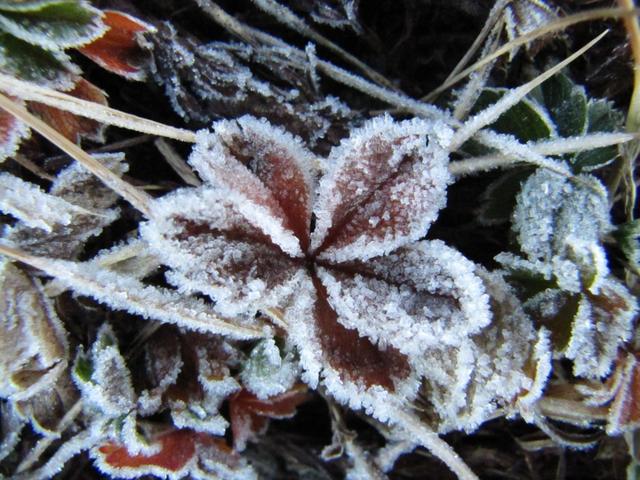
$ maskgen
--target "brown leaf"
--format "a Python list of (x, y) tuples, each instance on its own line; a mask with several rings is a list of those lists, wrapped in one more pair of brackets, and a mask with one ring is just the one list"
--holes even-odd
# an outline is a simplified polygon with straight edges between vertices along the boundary
[[(83, 138), (102, 143), (105, 141), (104, 134), (105, 126), (96, 121), (81, 117), (59, 109), (35, 102), (29, 102), (29, 109), (40, 117), (47, 123), (71, 141), (78, 143)], [(77, 98), (108, 106), (105, 92), (95, 86), (82, 78), (80, 78), (74, 88), (70, 91), (66, 93)]]

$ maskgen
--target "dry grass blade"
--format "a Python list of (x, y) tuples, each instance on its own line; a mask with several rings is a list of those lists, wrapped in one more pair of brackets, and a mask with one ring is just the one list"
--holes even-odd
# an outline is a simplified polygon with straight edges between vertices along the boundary
[(47, 124), (0, 93), (0, 107), (13, 115), (31, 127), (81, 164), (95, 175), (109, 187), (115, 191), (128, 201), (137, 209), (148, 216), (149, 212), (149, 205), (152, 199), (149, 195), (124, 181), (99, 162), (94, 159), (75, 144), (63, 136)]
[(389, 89), (396, 90), (394, 86), (390, 81), (367, 65), (310, 27), (299, 17), (293, 13), (290, 9), (274, 0), (252, 0), (259, 8), (272, 15), (278, 21), (290, 27), (302, 35), (307, 37), (337, 54), (343, 59), (357, 68), (372, 80)]
[(541, 74), (532, 80), (519, 87), (514, 89), (508, 94), (504, 96), (494, 104), (469, 119), (455, 134), (451, 144), (451, 149), (456, 149), (474, 135), (482, 128), (492, 123), (498, 118), (507, 110), (516, 104), (535, 88), (549, 78), (556, 74), (591, 48), (607, 34), (609, 30), (606, 30), (581, 48), (561, 62)]
[(531, 32), (505, 44), (494, 52), (488, 55), (449, 79), (440, 86), (422, 98), (423, 101), (432, 101), (441, 93), (465, 78), (471, 73), (494, 61), (497, 58), (509, 52), (518, 47), (529, 43), (534, 40), (556, 31), (562, 31), (575, 24), (590, 21), (606, 18), (630, 18), (640, 13), (640, 9), (636, 9), (630, 10), (622, 8), (603, 8), (588, 11), (569, 16), (532, 31)]
[(19, 80), (4, 74), (0, 74), (0, 90), (10, 95), (29, 101), (39, 102), (71, 113), (107, 124), (144, 133), (160, 136), (190, 143), (195, 142), (195, 133), (188, 130), (173, 127), (129, 114), (92, 102), (80, 99), (55, 90), (39, 86), (30, 82)]

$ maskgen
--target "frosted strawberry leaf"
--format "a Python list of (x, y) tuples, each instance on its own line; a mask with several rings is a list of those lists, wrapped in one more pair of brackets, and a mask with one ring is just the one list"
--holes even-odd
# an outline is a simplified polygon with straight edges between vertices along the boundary
[[(189, 161), (205, 181), (213, 185), (229, 188), (243, 200), (238, 205), (249, 222), (263, 229), (288, 255), (297, 256), (308, 247), (311, 216), (312, 174), (311, 170), (312, 156), (292, 135), (263, 121), (246, 116), (234, 121), (222, 121), (213, 125), (213, 132), (199, 132), (197, 142)], [(264, 224), (253, 212), (262, 210), (283, 226), (276, 231), (271, 220)], [(249, 204), (246, 209), (242, 204)]]
[(10, 263), (2, 262), (0, 266), (0, 333), (0, 396), (16, 399), (26, 399), (51, 386), (65, 369), (68, 361), (68, 343), (66, 333), (56, 313), (52, 302), (45, 296), (40, 282), (30, 277)]
[[(283, 295), (291, 293), (293, 287), (292, 282), (296, 272), (296, 264), (283, 253), (262, 230), (250, 224), (237, 206), (240, 201), (227, 192), (204, 187), (197, 189), (187, 189), (170, 194), (153, 203), (153, 220), (142, 227), (141, 232), (152, 248), (173, 269), (168, 278), (183, 291), (199, 291), (209, 295), (216, 300), (216, 309), (226, 315), (255, 311), (261, 306), (276, 305)], [(264, 221), (272, 221), (268, 215)]]
[(137, 18), (122, 12), (111, 10), (103, 10), (103, 20), (108, 29), (104, 35), (79, 49), (79, 51), (102, 67), (111, 72), (132, 80), (144, 80), (146, 75), (146, 58), (137, 41), (138, 36), (145, 33), (154, 32), (155, 28)]
[(20, 3), (10, 2), (3, 2), (0, 6), (0, 26), (3, 30), (24, 41), (52, 51), (83, 45), (101, 36), (105, 32), (105, 27), (101, 20), (101, 12), (84, 2), (75, 0), (44, 1), (37, 4), (29, 3), (20, 7)]
[(488, 299), (481, 281), (474, 273), (474, 265), (457, 252), (439, 241), (420, 243), (362, 263), (357, 262), (329, 267), (317, 266), (317, 276), (302, 286), (300, 296), (284, 313), (289, 321), (291, 338), (298, 347), (306, 381), (314, 386), (320, 377), (330, 393), (338, 400), (355, 408), (363, 408), (385, 422), (390, 414), (389, 408), (402, 406), (404, 401), (415, 397), (419, 378), (427, 367), (423, 362), (426, 350), (445, 344), (457, 348), (490, 322)]
[(452, 133), (445, 125), (416, 119), (410, 121), (396, 122), (389, 117), (382, 117), (369, 122), (332, 150), (329, 159), (329, 169), (320, 182), (315, 208), (316, 226), (312, 236), (312, 249), (320, 258), (335, 262), (369, 258), (387, 253), (425, 235), (429, 227), (446, 201), (446, 188), (450, 180), (447, 168), (448, 154), (441, 144)]
[(246, 192), (246, 188), (241, 183), (251, 184), (253, 188), (266, 189), (262, 194), (265, 201), (275, 202), (272, 212), (282, 211), (286, 218), (286, 226), (294, 232), (300, 241), (303, 250), (308, 249), (311, 217), (311, 198), (313, 194), (313, 157), (302, 145), (299, 139), (295, 138), (289, 133), (266, 122), (249, 116), (245, 116), (236, 120), (219, 122), (213, 125), (214, 134), (206, 136), (207, 142), (196, 148), (190, 159), (190, 163), (196, 168), (205, 180), (215, 185), (223, 185)]
[(0, 32), (0, 48), (4, 51), (3, 62), (0, 70), (23, 80), (33, 82), (39, 85), (57, 89), (67, 90), (73, 86), (80, 72), (67, 55), (61, 51), (50, 51), (19, 39), (5, 33)]
[(426, 418), (438, 432), (457, 430), (474, 431), (500, 408), (515, 413), (518, 401), (529, 404), (537, 399), (541, 394), (551, 368), (551, 355), (546, 334), (536, 334), (532, 321), (525, 313), (519, 301), (512, 290), (499, 274), (488, 272), (478, 266), (475, 271), (481, 278), (489, 295), (493, 318), (491, 325), (475, 335), (458, 349), (437, 348), (427, 353), (425, 376), (421, 389), (422, 395), (418, 405), (426, 414)]

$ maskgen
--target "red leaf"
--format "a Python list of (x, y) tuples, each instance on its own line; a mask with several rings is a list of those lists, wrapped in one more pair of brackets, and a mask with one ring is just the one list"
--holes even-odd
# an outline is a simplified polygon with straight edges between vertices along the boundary
[[(104, 125), (93, 120), (78, 116), (62, 110), (42, 104), (34, 102), (29, 102), (29, 109), (39, 116), (47, 123), (71, 141), (79, 143), (81, 138), (85, 138), (99, 142), (104, 142)], [(66, 93), (80, 99), (89, 101), (103, 105), (108, 105), (105, 93), (90, 82), (80, 78), (74, 89)]]
[(363, 336), (355, 329), (348, 329), (338, 322), (338, 318), (336, 313), (329, 303), (327, 291), (325, 287), (315, 275), (313, 279), (317, 294), (315, 313), (316, 325), (320, 342), (331, 366), (338, 371), (345, 380), (355, 381), (360, 380), (368, 387), (375, 385), (380, 385), (391, 392), (395, 391), (393, 379), (405, 379), (412, 372), (407, 357), (399, 352), (396, 348), (389, 346), (386, 350), (382, 350), (367, 338)]
[(91, 43), (80, 48), (79, 51), (107, 70), (132, 80), (143, 80), (145, 75), (143, 68), (145, 57), (137, 42), (137, 35), (142, 33), (155, 31), (153, 27), (130, 15), (112, 10), (104, 10), (103, 21), (109, 28), (103, 36)]
[(116, 469), (146, 469), (143, 467), (156, 467), (173, 472), (181, 471), (195, 455), (196, 451), (195, 445), (198, 434), (188, 430), (178, 430), (161, 435), (158, 439), (161, 448), (159, 452), (151, 456), (141, 455), (130, 455), (125, 446), (112, 443), (108, 443), (98, 448), (101, 455), (103, 463)]
[(308, 399), (307, 388), (303, 385), (299, 385), (284, 393), (262, 400), (247, 390), (242, 390), (230, 399), (229, 407), (234, 443), (234, 448), (238, 451), (244, 450), (247, 440), (265, 432), (269, 418), (289, 418), (296, 414), (296, 407)]

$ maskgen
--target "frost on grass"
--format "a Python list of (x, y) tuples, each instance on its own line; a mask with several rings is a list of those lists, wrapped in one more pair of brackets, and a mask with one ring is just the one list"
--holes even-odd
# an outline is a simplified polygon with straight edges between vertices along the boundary
[(523, 257), (507, 253), (500, 254), (497, 259), (515, 275), (524, 279), (525, 285), (536, 278), (547, 288), (538, 289), (528, 300), (527, 307), (541, 323), (550, 329), (555, 350), (574, 361), (574, 373), (579, 376), (597, 378), (608, 375), (618, 347), (630, 338), (632, 323), (637, 311), (636, 302), (623, 284), (610, 274), (606, 254), (602, 244), (604, 237), (612, 230), (606, 190), (594, 176), (583, 174), (569, 180), (551, 172), (539, 170), (524, 183), (513, 214), (513, 225)]
[(68, 361), (68, 349), (67, 336), (51, 302), (44, 294), (41, 283), (7, 262), (1, 262), (0, 269), (1, 294), (0, 299), (0, 318), (2, 334), (0, 336), (0, 396), (14, 400), (27, 399), (52, 386), (64, 370)]

